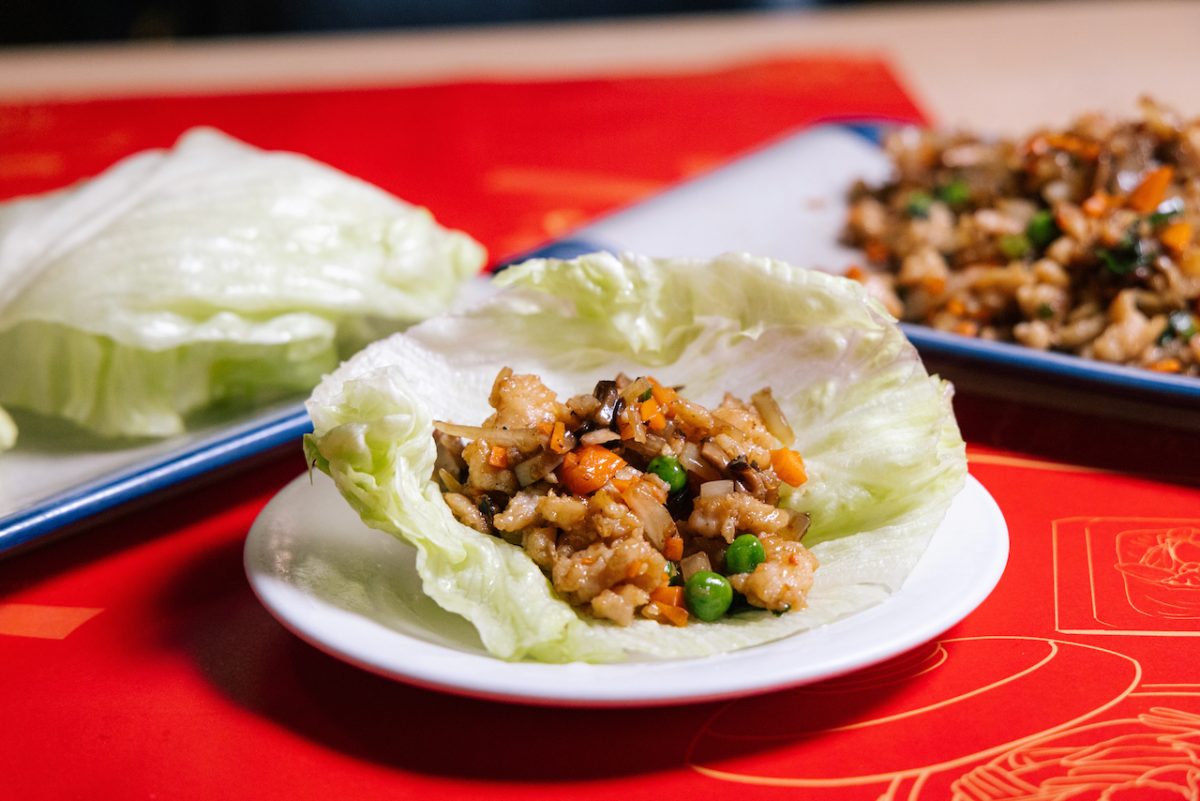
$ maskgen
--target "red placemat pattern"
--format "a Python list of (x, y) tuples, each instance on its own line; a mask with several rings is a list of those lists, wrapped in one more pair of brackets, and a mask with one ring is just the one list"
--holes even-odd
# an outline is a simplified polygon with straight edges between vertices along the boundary
[(846, 119), (916, 121), (921, 115), (884, 64), (874, 59), (813, 57), (762, 62), (710, 72), (640, 78), (600, 78), (563, 81), (462, 82), (439, 85), (304, 92), (119, 99), (66, 103), (0, 104), (0, 198), (51, 189), (100, 171), (119, 158), (148, 147), (166, 147), (191, 126), (210, 125), (260, 147), (303, 152), (431, 209), (442, 223), (470, 231), (498, 258), (524, 251), (601, 213), (632, 202), (790, 130), (819, 121)]

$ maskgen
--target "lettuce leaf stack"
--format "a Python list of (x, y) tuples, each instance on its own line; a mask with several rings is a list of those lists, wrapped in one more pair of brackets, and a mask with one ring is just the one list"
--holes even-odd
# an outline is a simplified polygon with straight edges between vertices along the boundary
[(65, 419), (106, 437), (166, 436), (183, 431), (187, 414), (217, 403), (252, 404), (311, 389), (342, 358), (366, 342), (447, 308), (462, 282), (483, 267), (484, 249), (466, 235), (439, 227), (427, 210), (409, 205), (371, 185), (297, 154), (260, 151), (212, 130), (200, 129), (187, 133), (171, 151), (149, 151), (127, 158), (90, 182), (48, 195), (0, 204), (0, 402)]

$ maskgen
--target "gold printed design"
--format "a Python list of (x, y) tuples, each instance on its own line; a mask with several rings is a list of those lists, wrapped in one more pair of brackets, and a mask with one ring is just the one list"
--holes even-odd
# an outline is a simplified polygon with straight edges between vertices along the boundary
[[(734, 701), (719, 710), (703, 727), (689, 748), (688, 764), (700, 774), (722, 781), (761, 786), (871, 790), (887, 801), (918, 798), (929, 779), (1006, 753), (1034, 740), (1093, 719), (1125, 700), (1141, 681), (1141, 665), (1124, 654), (1093, 646), (1034, 637), (1001, 636), (946, 639), (936, 644), (933, 652), (902, 657), (899, 664), (910, 673), (908, 682), (897, 686), (896, 676), (882, 666), (871, 671), (879, 681), (874, 688), (861, 676), (856, 692), (850, 693), (837, 681), (801, 688), (784, 695)], [(954, 732), (954, 736), (916, 736), (922, 732)], [(904, 749), (888, 746), (904, 740)]]
[(1135, 716), (1092, 723), (1036, 738), (964, 774), (952, 783), (952, 801), (1080, 801), (1084, 799), (1179, 799), (1200, 799), (1200, 715), (1172, 708), (1156, 707)]
[(1200, 637), (1200, 518), (1099, 517), (1065, 517), (1052, 522), (1055, 626), (1058, 633), (1161, 637)]
[(1117, 561), (1116, 569), (1123, 574), (1127, 599), (1133, 608), (1149, 616), (1176, 618), (1200, 618), (1200, 527), (1182, 527), (1126, 530), (1116, 534)]

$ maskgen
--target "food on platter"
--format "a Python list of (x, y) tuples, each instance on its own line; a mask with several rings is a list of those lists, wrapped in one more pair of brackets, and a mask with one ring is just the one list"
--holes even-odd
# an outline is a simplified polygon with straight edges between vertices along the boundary
[[(964, 448), (951, 408), (951, 387), (929, 374), (891, 316), (854, 281), (747, 255), (726, 255), (709, 261), (592, 254), (569, 261), (533, 260), (498, 275), (497, 294), (476, 304), (436, 317), (365, 348), (322, 381), (307, 404), (315, 428), (304, 444), (311, 465), (328, 474), (365, 523), (413, 545), (425, 595), (474, 624), (486, 649), (500, 658), (560, 662), (703, 656), (762, 643), (828, 623), (880, 602), (903, 583), (966, 477)], [(674, 486), (713, 484), (707, 466), (718, 476), (710, 490), (757, 492), (785, 523), (774, 535), (814, 570), (801, 605), (772, 601), (745, 585), (746, 607), (707, 620), (696, 614), (674, 626), (668, 592), (642, 605), (612, 602), (609, 616), (552, 579), (515, 535), (521, 486), (573, 485), (568, 504), (605, 492), (613, 515), (634, 514), (615, 532), (663, 542), (670, 554), (646, 557), (634, 573), (670, 587), (668, 559), (682, 543), (667, 544), (670, 527), (649, 500)], [(717, 431), (674, 440), (682, 476), (671, 467), (658, 474), (637, 435), (661, 434), (692, 411), (683, 400), (711, 414), (737, 418), (753, 435)], [(756, 572), (728, 564), (740, 521), (717, 518), (709, 572), (726, 579)], [(612, 392), (633, 392), (640, 425), (601, 429), (596, 417)], [(481, 511), (483, 468), (473, 480), (468, 462), (492, 459), (490, 479), (514, 483), (519, 491)], [(553, 418), (504, 422), (529, 407), (508, 402), (525, 390), (543, 398)], [(702, 454), (708, 444), (750, 451), (716, 465)], [(605, 476), (613, 456), (648, 469)], [(553, 532), (554, 557), (573, 548), (570, 533)], [(777, 464), (749, 445), (792, 454)], [(548, 559), (552, 532), (541, 531), (538, 547)], [(494, 432), (507, 424), (512, 435), (506, 441)]]
[(65, 190), (0, 203), (0, 405), (67, 421), (105, 438), (163, 437), (185, 431), (188, 415), (220, 404), (241, 407), (309, 391), (323, 374), (360, 346), (447, 307), (463, 281), (483, 267), (484, 250), (466, 235), (441, 228), (428, 212), (348, 175), (298, 154), (261, 151), (208, 128), (187, 132), (172, 149), (143, 152), (125, 159), (95, 178)]
[(560, 402), (536, 375), (518, 375), (506, 367), (496, 377), (487, 400), (495, 411), (478, 427), (434, 421), (438, 479), (446, 501), (460, 524), (518, 545), (548, 574), (557, 593), (577, 608), (626, 626), (637, 616), (680, 627), (692, 620), (716, 621), (736, 608), (734, 601), (781, 613), (803, 608), (817, 562), (801, 541), (809, 523), (808, 514), (778, 507), (782, 484), (796, 489), (807, 481), (802, 456), (790, 447), (796, 437), (768, 387), (757, 391), (749, 404), (727, 393), (717, 408), (709, 409), (649, 376), (598, 380), (593, 391)]
[(863, 282), (900, 318), (947, 331), (1180, 375), (1200, 376), (1200, 160), (1200, 118), (1187, 120), (1150, 99), (1143, 99), (1138, 119), (1114, 119), (1098, 114), (1084, 115), (1065, 128), (1045, 128), (1020, 139), (986, 138), (975, 134), (906, 128), (889, 135), (885, 147), (895, 166), (892, 178), (877, 187), (859, 183), (851, 191), (845, 241), (862, 248), (868, 269), (853, 267), (849, 273)]
[(15, 444), (17, 436), (17, 428), (10, 415), (0, 406), (0, 452), (9, 449)]

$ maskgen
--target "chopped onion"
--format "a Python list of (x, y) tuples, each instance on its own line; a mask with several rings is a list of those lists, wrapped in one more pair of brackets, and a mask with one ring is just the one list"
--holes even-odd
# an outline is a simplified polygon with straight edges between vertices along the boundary
[(600, 445), (612, 441), (620, 439), (620, 435), (616, 432), (609, 429), (599, 429), (587, 433), (581, 436), (579, 442), (584, 445)]
[(719, 480), (706, 482), (700, 486), (700, 497), (710, 497), (729, 494), (733, 493), (737, 487), (733, 480)]
[(515, 447), (523, 451), (531, 451), (546, 444), (547, 436), (532, 428), (511, 429), (461, 425), (440, 421), (433, 421), (434, 429), (450, 435), (472, 439), (482, 439), (490, 444), (505, 447)]
[(637, 482), (620, 494), (630, 509), (643, 525), (647, 539), (657, 549), (661, 551), (668, 537), (675, 533), (675, 523), (666, 507), (662, 505), (654, 495), (651, 489), (642, 482)]
[(699, 572), (712, 570), (711, 562), (707, 554), (701, 550), (682, 559), (680, 563), (680, 570), (685, 582), (693, 575)]
[(790, 447), (794, 444), (795, 438), (794, 432), (774, 397), (769, 386), (753, 394), (751, 398), (754, 407), (762, 418), (766, 429), (785, 447)]
[(579, 395), (568, 400), (566, 405), (571, 412), (581, 420), (585, 420), (591, 417), (601, 408), (601, 402), (594, 395)]
[(647, 379), (643, 377), (640, 377), (630, 383), (621, 391), (621, 395), (627, 405), (631, 406), (638, 402), (640, 397), (653, 388)]
[(695, 474), (702, 481), (718, 480), (722, 475), (707, 462), (701, 458), (699, 446), (692, 442), (686, 442), (678, 455), (681, 464), (687, 472)]
[(625, 405), (617, 414), (617, 419), (618, 423), (623, 423), (627, 430), (632, 436), (627, 438), (639, 443), (646, 443), (646, 430), (641, 418), (638, 405)]
[(462, 483), (457, 480), (457, 478), (444, 468), (439, 468), (437, 472), (438, 477), (446, 491), (452, 493), (463, 493), (464, 487)]
[(561, 464), (564, 460), (564, 455), (554, 453), (550, 451), (543, 451), (537, 455), (521, 462), (513, 468), (514, 472), (521, 487), (526, 487), (544, 478)]

